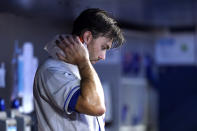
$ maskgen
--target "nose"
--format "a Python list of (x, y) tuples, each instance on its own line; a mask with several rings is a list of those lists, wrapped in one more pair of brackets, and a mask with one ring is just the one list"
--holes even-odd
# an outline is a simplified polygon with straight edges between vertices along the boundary
[(103, 51), (101, 55), (99, 56), (99, 60), (105, 60), (106, 56), (106, 51)]

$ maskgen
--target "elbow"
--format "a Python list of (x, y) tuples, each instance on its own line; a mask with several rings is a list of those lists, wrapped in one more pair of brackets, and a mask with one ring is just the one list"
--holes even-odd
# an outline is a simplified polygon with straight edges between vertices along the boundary
[(106, 108), (104, 103), (98, 102), (96, 103), (92, 101), (90, 103), (90, 101), (85, 99), (85, 100), (81, 98), (83, 97), (79, 97), (76, 107), (76, 109), (78, 112), (93, 116), (99, 116), (103, 115), (106, 111)]
[(106, 110), (105, 106), (101, 106), (99, 107), (97, 106), (94, 111), (94, 115), (97, 116), (102, 116), (106, 111)]
[(88, 111), (87, 114), (93, 116), (102, 116), (106, 111), (105, 105), (100, 104), (102, 105), (96, 104), (94, 105), (89, 105), (86, 111)]

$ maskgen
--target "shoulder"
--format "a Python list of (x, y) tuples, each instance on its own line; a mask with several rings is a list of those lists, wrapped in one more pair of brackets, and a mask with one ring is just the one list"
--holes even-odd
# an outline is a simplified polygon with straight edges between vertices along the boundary
[(55, 76), (53, 75), (69, 74), (75, 77), (80, 79), (79, 71), (78, 70), (77, 66), (70, 64), (66, 63), (62, 61), (51, 58), (47, 59), (42, 65), (41, 64), (38, 70), (37, 71), (37, 75), (41, 76), (48, 77), (52, 75)]
[(69, 70), (68, 66), (65, 62), (51, 58), (46, 59), (38, 68), (37, 71), (37, 75), (46, 74), (44, 75), (57, 72), (69, 72)]
[(40, 67), (39, 70), (43, 71), (48, 70), (56, 70), (58, 71), (65, 70), (63, 71), (68, 70), (68, 67), (66, 63), (62, 61), (51, 58), (47, 59)]

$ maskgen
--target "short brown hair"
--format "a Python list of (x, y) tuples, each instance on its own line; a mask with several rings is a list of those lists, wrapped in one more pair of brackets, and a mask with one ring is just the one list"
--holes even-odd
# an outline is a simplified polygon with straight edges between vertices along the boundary
[(77, 18), (76, 18), (74, 22), (72, 34), (79, 36), (83, 34), (86, 30), (91, 31), (93, 38), (96, 38), (100, 36), (104, 36), (108, 38), (113, 39), (113, 43), (112, 48), (116, 48), (123, 44), (124, 40), (124, 38), (122, 32), (117, 23), (117, 21), (116, 21), (111, 17), (109, 15), (106, 11), (96, 8), (92, 8), (84, 10)]

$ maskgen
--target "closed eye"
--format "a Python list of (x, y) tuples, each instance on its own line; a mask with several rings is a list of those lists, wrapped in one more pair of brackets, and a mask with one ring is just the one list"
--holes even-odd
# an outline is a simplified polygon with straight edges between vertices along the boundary
[(102, 50), (109, 50), (110, 48), (107, 44), (106, 46), (102, 46)]

